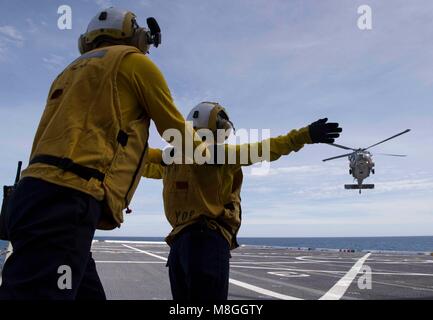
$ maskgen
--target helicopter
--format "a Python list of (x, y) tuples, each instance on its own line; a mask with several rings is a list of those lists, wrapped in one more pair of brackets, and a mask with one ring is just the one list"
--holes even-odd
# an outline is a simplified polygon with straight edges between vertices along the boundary
[[(374, 189), (374, 184), (363, 184), (363, 180), (370, 176), (370, 173), (375, 174), (374, 163), (372, 159), (372, 152), (366, 151), (378, 145), (395, 138), (410, 131), (410, 129), (406, 129), (406, 130), (386, 139), (372, 145), (366, 148), (360, 148), (356, 149), (333, 143), (329, 144), (329, 145), (343, 149), (347, 150), (351, 150), (352, 152), (345, 154), (329, 158), (322, 160), (323, 162), (327, 161), (345, 157), (348, 157), (349, 161), (349, 174), (353, 176), (355, 181), (356, 179), (358, 184), (344, 184), (345, 189), (358, 189), (360, 195), (362, 189)], [(406, 157), (406, 155), (381, 153), (379, 154), (381, 155), (399, 157)]]

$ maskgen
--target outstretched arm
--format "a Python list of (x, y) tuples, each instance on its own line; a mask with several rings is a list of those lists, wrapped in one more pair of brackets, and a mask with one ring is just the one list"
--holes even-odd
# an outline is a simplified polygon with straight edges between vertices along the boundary
[[(192, 140), (194, 148), (201, 145), (201, 141), (192, 127), (184, 118), (175, 105), (165, 79), (158, 67), (146, 56), (139, 54), (131, 54), (129, 57), (132, 70), (131, 85), (140, 103), (145, 109), (147, 113), (154, 122), (158, 133), (165, 139), (171, 139), (164, 135), (164, 132), (169, 129), (174, 129), (184, 137)], [(179, 148), (182, 146), (174, 146)]]
[(223, 145), (225, 149), (225, 163), (240, 165), (249, 165), (263, 161), (274, 161), (278, 159), (282, 156), (290, 153), (299, 151), (305, 144), (322, 143), (333, 143), (335, 138), (338, 138), (342, 130), (337, 123), (328, 123), (326, 118), (317, 121), (306, 127), (296, 130), (292, 130), (287, 134), (272, 138), (266, 139), (260, 142), (238, 145)]
[(266, 139), (260, 142), (237, 145), (224, 145), (225, 149), (225, 163), (246, 166), (263, 161), (274, 161), (278, 159), (283, 155), (287, 155), (292, 152), (300, 150), (306, 143), (311, 143), (311, 139), (308, 132), (308, 127), (297, 130), (291, 130), (288, 134)]

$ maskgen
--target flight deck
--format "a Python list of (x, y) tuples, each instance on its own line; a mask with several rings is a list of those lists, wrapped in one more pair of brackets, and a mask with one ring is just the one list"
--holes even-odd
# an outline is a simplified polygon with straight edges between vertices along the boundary
[[(429, 253), (361, 252), (351, 252), (308, 250), (252, 246), (242, 246), (232, 251), (230, 274), (229, 299), (244, 300), (270, 299), (289, 300), (305, 299), (309, 300), (370, 299), (433, 299), (433, 256)], [(170, 247), (161, 242), (94, 241), (92, 251), (108, 299), (131, 299), (160, 300), (171, 299), (170, 288), (166, 263)]]

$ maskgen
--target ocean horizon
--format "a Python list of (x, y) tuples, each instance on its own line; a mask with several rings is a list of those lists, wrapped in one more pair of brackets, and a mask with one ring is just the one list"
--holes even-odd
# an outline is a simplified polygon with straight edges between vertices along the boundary
[[(388, 236), (386, 237), (239, 237), (238, 241), (240, 245), (250, 245), (271, 247), (278, 248), (295, 248), (311, 250), (318, 249), (343, 250), (366, 251), (387, 251), (410, 252), (433, 252), (433, 236), (406, 236), (402, 237), (396, 236)], [(164, 237), (134, 237), (130, 236), (120, 237), (95, 236), (94, 240), (110, 240), (133, 241), (164, 241)], [(7, 246), (7, 242), (0, 240), (0, 251), (5, 250)]]
[[(433, 252), (433, 236), (387, 236), (385, 237), (239, 237), (238, 241), (240, 245), (250, 245), (274, 247), (308, 249), (312, 250), (317, 249), (347, 250), (364, 251), (396, 251), (419, 252)], [(112, 237), (96, 236), (94, 240), (113, 240), (136, 241), (164, 241), (164, 237)]]

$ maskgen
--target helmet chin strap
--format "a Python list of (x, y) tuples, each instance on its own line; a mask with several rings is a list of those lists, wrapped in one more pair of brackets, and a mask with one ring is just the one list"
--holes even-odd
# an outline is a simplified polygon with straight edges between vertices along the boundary
[(229, 119), (225, 111), (222, 111), (222, 113), (226, 116), (220, 116), (222, 115), (218, 114), (217, 119), (217, 126), (216, 124), (217, 129), (223, 129), (228, 130), (230, 129), (234, 131), (232, 132), (235, 132), (235, 128), (233, 122), (230, 120)]
[(230, 124), (231, 128), (233, 131), (234, 134), (236, 132), (236, 130), (232, 121), (228, 119), (226, 121)]

